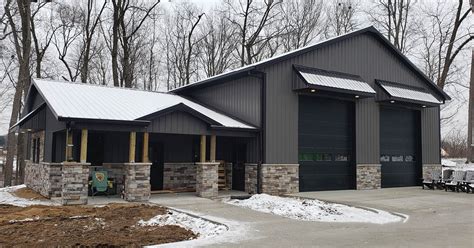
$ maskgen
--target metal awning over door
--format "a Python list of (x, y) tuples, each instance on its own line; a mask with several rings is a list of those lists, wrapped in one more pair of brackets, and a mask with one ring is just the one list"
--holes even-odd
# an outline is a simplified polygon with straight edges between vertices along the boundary
[(295, 81), (293, 86), (293, 90), (303, 90), (307, 89), (314, 90), (319, 90), (338, 93), (356, 95), (360, 97), (367, 97), (374, 96), (376, 92), (372, 87), (359, 76), (340, 72), (319, 69), (299, 66), (294, 66), (294, 69), (298, 77)]

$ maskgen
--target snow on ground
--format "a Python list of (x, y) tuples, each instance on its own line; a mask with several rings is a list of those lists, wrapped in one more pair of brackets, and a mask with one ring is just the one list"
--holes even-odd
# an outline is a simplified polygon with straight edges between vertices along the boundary
[(24, 185), (18, 185), (16, 186), (7, 187), (3, 188), (0, 188), (0, 204), (12, 205), (17, 206), (24, 207), (34, 205), (55, 205), (57, 204), (49, 200), (35, 200), (22, 198), (18, 197), (13, 194), (11, 194), (15, 191), (27, 187)]
[(141, 220), (138, 223), (138, 225), (143, 226), (155, 226), (176, 225), (184, 228), (193, 232), (199, 236), (199, 238), (204, 238), (213, 237), (219, 235), (224, 232), (227, 231), (227, 227), (225, 225), (219, 224), (200, 218), (196, 217), (180, 212), (172, 210), (168, 210), (167, 214), (163, 215), (158, 215), (154, 217), (147, 221)]
[(229, 199), (225, 201), (226, 203), (247, 208), (265, 213), (269, 213), (298, 220), (309, 221), (334, 222), (361, 222), (379, 224), (383, 224), (404, 221), (405, 218), (385, 211), (373, 209), (364, 209), (340, 204), (324, 202), (322, 201), (273, 196), (265, 194), (257, 194), (246, 200)]
[(470, 170), (474, 170), (474, 163), (470, 163), (466, 164), (466, 158), (443, 158), (441, 162), (444, 167), (443, 166), (443, 170), (449, 170), (447, 169), (458, 170), (463, 170), (465, 171)]

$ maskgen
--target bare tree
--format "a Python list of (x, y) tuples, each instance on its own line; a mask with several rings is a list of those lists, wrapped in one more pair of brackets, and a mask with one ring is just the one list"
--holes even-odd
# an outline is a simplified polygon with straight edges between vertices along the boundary
[(442, 64), (442, 68), (440, 76), (437, 82), (438, 86), (443, 89), (446, 83), (451, 66), (454, 60), (459, 53), (468, 43), (474, 39), (474, 34), (470, 33), (463, 35), (458, 33), (462, 25), (465, 21), (471, 12), (471, 7), (468, 3), (466, 8), (463, 4), (463, 0), (459, 0), (455, 16), (452, 20), (452, 25), (448, 36), (450, 41), (445, 45), (447, 45), (446, 52), (444, 56)]
[(42, 2), (37, 4), (31, 14), (30, 22), (32, 39), (34, 47), (35, 58), (34, 63), (35, 61), (35, 76), (38, 78), (42, 78), (42, 63), (45, 56), (46, 52), (50, 45), (56, 31), (57, 31), (58, 27), (54, 27), (53, 25), (46, 25), (49, 27), (45, 29), (47, 30), (42, 30), (38, 32), (36, 23), (40, 22), (39, 18), (37, 18), (38, 14), (46, 5), (51, 3)]
[(166, 39), (167, 58), (169, 59), (168, 70), (171, 70), (168, 81), (174, 83), (173, 87), (178, 87), (189, 84), (192, 76), (197, 76), (196, 58), (199, 56), (194, 49), (205, 37), (208, 34), (202, 35), (197, 35), (196, 33), (198, 25), (204, 15), (195, 5), (188, 2), (183, 2), (174, 7), (174, 14), (167, 16), (165, 32), (169, 34)]
[(262, 5), (251, 0), (238, 0), (237, 4), (231, 0), (226, 0), (225, 3), (233, 15), (232, 22), (238, 27), (240, 39), (240, 48), (238, 51), (241, 66), (255, 62), (264, 50), (265, 47), (268, 43), (268, 41), (278, 35), (278, 33), (267, 34), (265, 37), (261, 35), (264, 28), (271, 25), (272, 22), (276, 21), (279, 12), (273, 11), (282, 1), (264, 0)]
[[(468, 148), (467, 155), (467, 161), (465, 162), (474, 162), (474, 137), (473, 139), (474, 133), (474, 47), (470, 49), (472, 49), (471, 60), (471, 66), (469, 90), (469, 94), (468, 117), (468, 135), (467, 150)], [(474, 14), (474, 0), (471, 0), (470, 3), (472, 14)]]
[(358, 2), (351, 0), (344, 1), (336, 1), (332, 2), (327, 6), (326, 11), (326, 27), (324, 31), (325, 38), (328, 38), (341, 35), (354, 30), (358, 27), (359, 24), (357, 18), (356, 20), (356, 15), (359, 11), (359, 6)]
[(83, 56), (84, 49), (79, 48), (79, 54), (75, 54), (75, 58), (70, 54), (82, 32), (80, 25), (83, 22), (84, 14), (79, 6), (72, 6), (65, 4), (60, 4), (57, 10), (59, 17), (59, 29), (53, 34), (54, 38), (52, 42), (56, 49), (59, 59), (65, 67), (68, 73), (68, 78), (62, 76), (64, 80), (75, 82), (80, 73), (80, 67)]
[(456, 129), (458, 130), (454, 130), (446, 135), (446, 137), (442, 139), (441, 143), (441, 147), (448, 153), (450, 157), (458, 158), (462, 158), (466, 157), (467, 153), (467, 140), (465, 135), (463, 131)]
[(410, 43), (409, 37), (414, 35), (414, 6), (416, 2), (409, 0), (377, 0), (375, 6), (365, 11), (370, 17), (371, 21), (384, 31), (389, 41), (393, 43), (395, 47), (403, 53), (407, 53), (412, 47)]
[[(30, 0), (16, 0), (21, 26), (18, 27), (12, 13), (12, 4), (13, 0), (7, 0), (5, 7), (5, 13), (8, 18), (12, 39), (14, 44), (19, 66), (18, 79), (15, 90), (9, 126), (12, 127), (18, 120), (21, 109), (22, 101), (22, 97), (24, 93), (28, 88), (30, 83), (30, 74), (29, 67), (30, 63), (31, 45), (30, 19), (31, 17)], [(12, 185), (12, 177), (14, 156), (17, 151), (16, 147), (18, 144), (18, 155), (17, 159), (20, 163), (20, 167), (24, 166), (24, 150), (25, 138), (23, 134), (19, 134), (17, 145), (17, 138), (14, 130), (10, 128), (8, 133), (7, 156), (4, 174), (4, 185), (8, 186)], [(22, 175), (17, 175), (17, 177), (22, 179)]]
[[(112, 67), (114, 82), (114, 86), (123, 86), (128, 88), (132, 87), (132, 82), (134, 81), (133, 68), (131, 61), (131, 41), (137, 33), (154, 8), (158, 5), (159, 1), (157, 1), (149, 7), (133, 5), (130, 0), (112, 0), (114, 14), (113, 29)], [(122, 78), (119, 85), (118, 52), (118, 44), (120, 40), (121, 50), (122, 48)]]
[(102, 13), (104, 12), (107, 3), (105, 0), (98, 13), (94, 15), (93, 11), (94, 5), (94, 1), (88, 0), (87, 3), (87, 7), (86, 14), (84, 20), (83, 31), (84, 35), (83, 36), (83, 50), (82, 55), (83, 53), (82, 63), (80, 72), (81, 74), (81, 82), (86, 83), (89, 76), (89, 66), (91, 58), (91, 48), (94, 35), (99, 22), (100, 22)]
[(283, 46), (283, 52), (287, 52), (307, 45), (315, 39), (322, 31), (322, 13), (323, 5), (321, 0), (298, 0), (294, 1), (287, 1), (280, 5), (283, 17), (282, 21), (283, 33), (280, 38)]
[(229, 21), (228, 12), (215, 10), (212, 15), (206, 16), (206, 21), (204, 25), (201, 25), (201, 29), (200, 31), (203, 36), (202, 42), (199, 45), (200, 52), (198, 59), (206, 77), (213, 76), (225, 72), (227, 69), (232, 68), (236, 61), (234, 59), (232, 55), (237, 46), (237, 31), (234, 25)]

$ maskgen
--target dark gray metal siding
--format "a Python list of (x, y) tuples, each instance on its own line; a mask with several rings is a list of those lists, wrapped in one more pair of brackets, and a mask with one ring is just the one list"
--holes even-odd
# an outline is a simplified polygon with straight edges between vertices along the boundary
[(208, 127), (207, 123), (185, 112), (177, 111), (164, 115), (152, 120), (148, 128), (149, 132), (157, 133), (182, 134), (189, 134), (200, 135), (209, 134)]
[[(44, 160), (47, 162), (53, 162), (53, 149), (57, 149), (53, 147), (53, 134), (58, 131), (65, 130), (66, 126), (64, 122), (57, 121), (54, 115), (48, 106), (47, 105), (45, 109), (46, 111), (46, 118), (45, 135), (45, 139)], [(57, 151), (55, 152), (60, 154), (61, 151)], [(65, 149), (64, 145), (62, 149)]]
[[(424, 88), (428, 91), (432, 92), (425, 84), (425, 82), (406, 66), (373, 36), (368, 34), (362, 34), (318, 49), (284, 61), (268, 66), (263, 70), (267, 73), (266, 108), (266, 163), (297, 163), (298, 131), (298, 96), (292, 90), (293, 64), (359, 75), (374, 88), (376, 79), (387, 80)], [(356, 132), (357, 148), (356, 155), (358, 164), (379, 164), (379, 107), (374, 99), (356, 101)], [(436, 133), (426, 133), (430, 136), (437, 136)]]
[(255, 126), (260, 126), (261, 112), (260, 102), (261, 83), (261, 79), (256, 77), (248, 76), (246, 77), (209, 87), (197, 90), (190, 93), (192, 98), (204, 104), (228, 114)]
[(421, 128), (422, 150), (422, 160), (423, 164), (440, 164), (440, 124), (439, 107), (435, 108), (426, 108), (421, 111)]

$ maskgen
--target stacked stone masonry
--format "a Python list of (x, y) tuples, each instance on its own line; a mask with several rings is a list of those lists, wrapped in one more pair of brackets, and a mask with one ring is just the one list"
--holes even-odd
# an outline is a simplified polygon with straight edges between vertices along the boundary
[(299, 164), (263, 164), (261, 168), (261, 192), (274, 195), (282, 195), (295, 193), (299, 192)]
[(378, 189), (382, 188), (381, 187), (381, 165), (379, 164), (360, 164), (356, 166), (358, 167), (356, 172), (357, 176), (356, 180), (357, 182), (356, 188), (357, 186), (357, 190)]
[(62, 165), (61, 163), (47, 163), (43, 162), (39, 163), (35, 163), (27, 160), (25, 167), (25, 185), (30, 188), (42, 195), (48, 198), (52, 199), (56, 199), (61, 197), (62, 191), (62, 173), (61, 169)]
[(89, 165), (91, 165), (87, 163), (65, 162), (62, 165), (62, 193), (61, 197), (63, 205), (83, 205), (87, 204), (88, 197), (88, 193)]
[(232, 189), (232, 163), (225, 163), (226, 179), (226, 188), (228, 189)]
[(193, 161), (188, 163), (164, 163), (163, 180), (163, 189), (166, 190), (189, 191), (196, 191), (196, 166)]
[(125, 186), (125, 176), (126, 176), (124, 163), (103, 163), (103, 164), (102, 168), (106, 170), (109, 178), (113, 178), (116, 185), (116, 193), (120, 195), (124, 192)]
[(258, 176), (257, 169), (258, 168), (257, 164), (254, 164), (249, 163), (245, 164), (245, 192), (249, 193), (250, 194), (254, 194), (258, 193), (257, 190), (257, 174)]
[(125, 198), (127, 201), (140, 202), (149, 200), (151, 187), (150, 182), (150, 169), (151, 163), (125, 163), (124, 165), (126, 174), (125, 181), (125, 188), (124, 190), (125, 194)]
[(214, 198), (218, 196), (218, 169), (219, 163), (211, 162), (205, 163), (196, 163), (197, 170), (196, 173), (196, 192), (198, 196), (206, 198)]
[(442, 169), (442, 165), (440, 164), (423, 164), (422, 172), (423, 178), (432, 178), (432, 173), (435, 171), (439, 172), (440, 176), (441, 175)]

